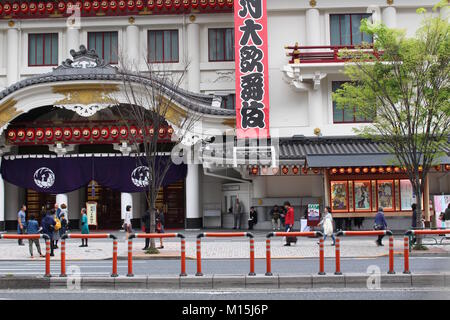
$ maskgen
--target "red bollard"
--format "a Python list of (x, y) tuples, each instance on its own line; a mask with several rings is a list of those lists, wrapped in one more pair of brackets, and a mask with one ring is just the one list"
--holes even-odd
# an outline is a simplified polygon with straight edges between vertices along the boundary
[(340, 240), (337, 236), (335, 246), (335, 254), (336, 268), (335, 275), (342, 275), (342, 273), (340, 269)]
[(185, 240), (183, 237), (181, 240), (181, 271), (180, 276), (187, 276), (186, 269), (186, 257), (185, 248), (186, 250)]
[(255, 276), (255, 255), (254, 240), (252, 237), (250, 240), (250, 271), (249, 276)]
[(405, 274), (409, 274), (411, 273), (409, 269), (409, 238), (410, 237), (406, 236), (404, 238), (404, 269), (403, 273)]
[(127, 276), (129, 277), (133, 277), (133, 268), (132, 263), (133, 265), (132, 258), (132, 239), (129, 239), (128, 242), (128, 271)]
[(61, 270), (60, 277), (66, 277), (66, 264), (65, 247), (65, 239), (62, 239), (61, 242)]
[(395, 274), (394, 267), (394, 237), (392, 236), (390, 236), (389, 241), (389, 269), (388, 274)]
[(113, 242), (113, 261), (112, 272), (111, 277), (118, 277), (117, 268), (117, 256), (118, 244), (117, 239), (114, 239)]
[(272, 276), (273, 275), (271, 271), (271, 244), (270, 239), (266, 239), (266, 274), (264, 275), (268, 276)]
[(324, 241), (322, 237), (319, 241), (319, 273), (317, 274), (321, 275), (325, 275), (326, 274), (324, 270)]
[(196, 245), (197, 263), (197, 271), (196, 276), (203, 276), (202, 272), (201, 271), (201, 240), (199, 239), (197, 239)]
[(50, 240), (48, 239), (45, 240), (46, 246), (46, 258), (45, 273), (45, 277), (51, 277), (50, 270)]

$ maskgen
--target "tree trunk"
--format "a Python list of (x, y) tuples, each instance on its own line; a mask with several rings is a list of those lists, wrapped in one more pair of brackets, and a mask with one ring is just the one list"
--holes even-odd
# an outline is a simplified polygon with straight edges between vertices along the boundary
[[(422, 194), (420, 188), (415, 188), (416, 203), (417, 209), (416, 223), (416, 227), (419, 228), (422, 226)], [(416, 245), (418, 245), (418, 246), (422, 245), (422, 237), (420, 236), (416, 236)]]

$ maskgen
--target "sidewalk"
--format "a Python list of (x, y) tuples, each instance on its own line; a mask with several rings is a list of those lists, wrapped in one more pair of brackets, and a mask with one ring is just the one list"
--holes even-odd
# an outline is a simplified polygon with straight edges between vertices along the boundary
[[(202, 250), (202, 259), (249, 259), (249, 238), (202, 238), (201, 246)], [(90, 239), (88, 248), (80, 248), (81, 240), (69, 238), (66, 242), (66, 259), (71, 261), (82, 260), (99, 260), (112, 259), (112, 239)], [(376, 247), (375, 239), (364, 237), (341, 237), (341, 258), (374, 258), (388, 255), (389, 237), (383, 239), (384, 247)], [(318, 240), (313, 238), (298, 238), (297, 244), (287, 247), (283, 246), (283, 238), (277, 237), (271, 237), (271, 251), (272, 259), (309, 258), (317, 258), (319, 254)], [(133, 259), (176, 259), (180, 257), (180, 238), (175, 238), (164, 239), (164, 249), (159, 249), (160, 255), (148, 255), (142, 250), (145, 239), (133, 239)], [(26, 260), (30, 262), (28, 241), (24, 240), (25, 246), (18, 246), (17, 240), (0, 240), (0, 260)], [(186, 236), (186, 259), (196, 259), (196, 236), (203, 231), (194, 231), (178, 230)], [(255, 259), (266, 259), (266, 246), (265, 241), (267, 232), (255, 231)], [(127, 259), (127, 244), (124, 232), (110, 232), (118, 237), (118, 258), (122, 260)], [(437, 254), (446, 255), (450, 254), (450, 246), (429, 246), (430, 250), (421, 252), (412, 252), (412, 256), (417, 255)], [(403, 254), (403, 237), (396, 237), (394, 243), (395, 254)], [(331, 240), (326, 240), (325, 247), (325, 257), (335, 257), (335, 247), (331, 246)], [(52, 260), (60, 260), (60, 249), (56, 249)], [(33, 248), (35, 256), (34, 260), (44, 259), (38, 257), (35, 246)], [(41, 248), (45, 253), (45, 244), (41, 240)], [(159, 239), (155, 239), (157, 248), (159, 245)]]

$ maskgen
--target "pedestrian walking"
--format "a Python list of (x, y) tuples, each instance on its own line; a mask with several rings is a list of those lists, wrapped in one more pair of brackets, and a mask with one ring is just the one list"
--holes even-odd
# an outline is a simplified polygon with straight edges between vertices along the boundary
[(280, 216), (280, 210), (278, 206), (279, 205), (273, 205), (275, 206), (271, 209), (270, 213), (272, 224), (272, 228), (275, 232), (276, 229), (276, 227), (279, 232), (280, 230), (280, 225), (281, 221)]
[[(141, 219), (141, 221), (143, 225), (143, 231), (146, 233), (150, 233), (150, 210), (146, 210), (144, 214)], [(141, 250), (148, 250), (149, 248), (150, 242), (150, 238), (146, 238), (145, 241), (145, 247)]]
[[(18, 226), (17, 227), (17, 233), (20, 234), (25, 234), (26, 232), (26, 209), (27, 209), (25, 204), (23, 204), (17, 215)], [(24, 239), (18, 239), (18, 244), (19, 246), (23, 246), (24, 245), (23, 240)]]
[(250, 210), (248, 222), (249, 228), (247, 229), (252, 230), (253, 230), (253, 226), (257, 224), (257, 213), (254, 207), (251, 207)]
[[(387, 222), (386, 222), (383, 210), (383, 208), (379, 206), (378, 211), (375, 217), (374, 229), (377, 230), (386, 230), (387, 228)], [(375, 241), (378, 246), (383, 246), (382, 241), (384, 235), (379, 235), (377, 240)]]
[(233, 210), (234, 224), (234, 228), (232, 229), (240, 229), (241, 217), (242, 211), (242, 207), (239, 198), (236, 198), (236, 200), (233, 206)]
[(283, 205), (283, 207), (279, 208), (280, 214), (280, 220), (283, 228), (287, 227), (286, 226), (285, 221), (286, 214), (287, 212), (286, 210)]
[(448, 229), (450, 229), (450, 203), (449, 203), (447, 208), (444, 213), (445, 228)]
[[(285, 218), (285, 231), (288, 232), (292, 231), (292, 229), (294, 225), (294, 209), (291, 205), (289, 201), (285, 201), (287, 202), (284, 202), (284, 207), (286, 211)], [(296, 237), (286, 237), (286, 244), (283, 246), (290, 246), (292, 242), (296, 242)]]
[(66, 214), (62, 212), (60, 215), (61, 221), (60, 219), (61, 224), (61, 228), (59, 229), (59, 233), (60, 237), (61, 237), (67, 233), (68, 229), (68, 220), (66, 218)]
[(126, 208), (124, 222), (124, 227), (126, 231), (126, 240), (132, 232), (132, 221), (131, 223), (132, 215), (132, 210), (131, 212), (132, 207), (131, 205), (127, 205)]
[(331, 237), (333, 241), (332, 246), (336, 245), (335, 244), (335, 237), (333, 233), (333, 218), (331, 212), (331, 208), (328, 206), (325, 207), (324, 215), (322, 219), (319, 223), (318, 226), (322, 225), (323, 227), (323, 232), (324, 234), (323, 239), (324, 243), (327, 237), (328, 236), (332, 236)]
[[(39, 234), (40, 230), (38, 222), (35, 219), (34, 215), (31, 215), (28, 221), (27, 226), (27, 233), (31, 235), (34, 234)], [(44, 257), (43, 253), (42, 255), (39, 239), (29, 239), (29, 244), (30, 258), (34, 258), (33, 253), (33, 244), (35, 244), (35, 245), (40, 256), (40, 257)]]
[(57, 218), (60, 219), (61, 209), (57, 203), (55, 203), (54, 206), (54, 210)]
[[(81, 233), (84, 234), (89, 234), (89, 228), (87, 216), (85, 207), (84, 209), (83, 207), (81, 210)], [(82, 238), (82, 244), (78, 247), (88, 247), (88, 240), (87, 238), (85, 239)]]
[[(41, 224), (43, 233), (47, 235), (50, 240), (50, 244), (53, 241), (54, 227), (56, 223), (54, 219), (53, 218), (51, 210), (47, 210), (45, 217), (42, 219)], [(49, 245), (51, 250), (50, 256), (54, 256), (54, 250), (53, 245)]]
[[(159, 233), (164, 233), (165, 219), (163, 209), (160, 210), (156, 209), (156, 232)], [(163, 249), (164, 247), (162, 238), (160, 238), (160, 247), (157, 249)]]
[(58, 249), (58, 242), (60, 239), (60, 237), (61, 221), (59, 217), (58, 219), (57, 210), (55, 209), (52, 210), (53, 219), (55, 220), (55, 224), (53, 233), (53, 239), (52, 244), (54, 248), (54, 249)]

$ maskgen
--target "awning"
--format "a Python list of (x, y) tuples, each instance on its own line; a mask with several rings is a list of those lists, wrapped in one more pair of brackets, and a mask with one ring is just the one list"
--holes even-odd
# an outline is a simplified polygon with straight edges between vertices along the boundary
[(308, 167), (317, 168), (327, 168), (336, 166), (341, 167), (369, 166), (384, 166), (393, 164), (393, 155), (385, 154), (374, 154), (372, 155), (307, 155), (306, 160)]

